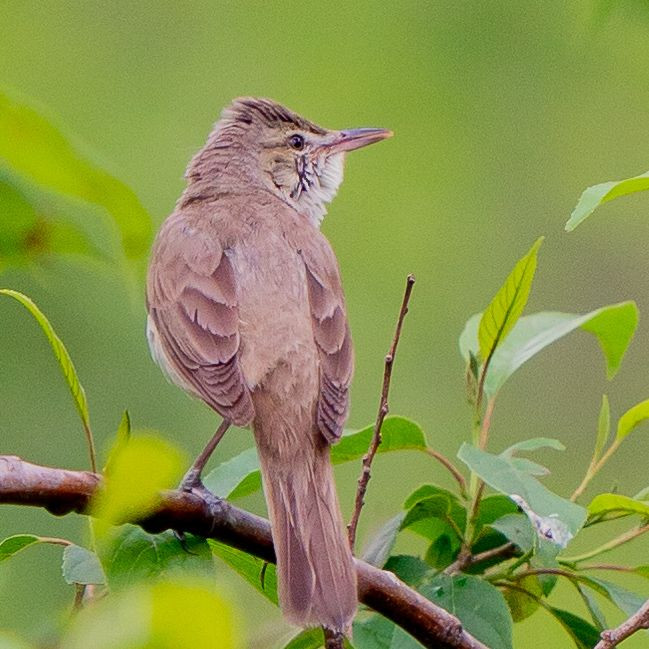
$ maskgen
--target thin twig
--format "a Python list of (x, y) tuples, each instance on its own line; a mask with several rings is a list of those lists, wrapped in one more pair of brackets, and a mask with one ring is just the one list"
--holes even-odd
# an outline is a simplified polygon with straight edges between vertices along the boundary
[(415, 281), (414, 275), (410, 274), (407, 278), (405, 290), (397, 322), (395, 333), (388, 353), (385, 358), (385, 364), (382, 389), (379, 408), (369, 449), (363, 458), (361, 474), (358, 480), (358, 486), (356, 494), (353, 515), (347, 527), (350, 546), (353, 552), (355, 542), (358, 523), (371, 472), (371, 465), (381, 442), (381, 429), (385, 418), (389, 411), (388, 398), (393, 365), (404, 319), (407, 313), (410, 297)]
[(628, 637), (641, 629), (649, 629), (649, 601), (648, 599), (637, 612), (616, 628), (603, 631), (600, 636), (601, 640), (595, 645), (594, 649), (612, 649)]
[[(429, 649), (488, 649), (464, 629), (458, 619), (403, 583), (392, 573), (376, 568), (361, 560), (355, 559), (359, 601), (398, 625)], [(142, 520), (131, 521), (151, 533), (158, 533), (168, 529), (179, 530), (207, 538), (215, 539), (270, 562), (275, 560), (269, 521), (222, 501), (217, 511), (195, 494), (176, 491), (161, 492), (157, 510)], [(101, 477), (93, 473), (45, 467), (29, 463), (14, 456), (0, 456), (0, 504), (8, 504), (43, 507), (55, 515), (62, 515), (74, 512), (88, 514), (90, 501), (101, 484)]]
[(559, 561), (563, 564), (574, 564), (594, 557), (614, 549), (624, 544), (649, 531), (649, 523), (628, 531), (592, 550), (577, 556), (567, 557), (561, 557)]
[(475, 564), (495, 558), (500, 557), (508, 558), (515, 555), (516, 551), (516, 547), (512, 542), (508, 542), (500, 546), (473, 555), (463, 556), (459, 557), (456, 561), (448, 566), (444, 571), (447, 574), (455, 574), (462, 571)]
[(452, 475), (458, 484), (462, 498), (467, 498), (467, 488), (465, 478), (450, 460), (445, 456), (439, 452), (429, 447), (426, 447), (425, 452), (443, 465)]

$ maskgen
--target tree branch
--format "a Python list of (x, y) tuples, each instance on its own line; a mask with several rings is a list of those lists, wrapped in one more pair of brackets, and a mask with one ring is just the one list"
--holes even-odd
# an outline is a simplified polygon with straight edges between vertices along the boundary
[(357, 528), (362, 508), (364, 504), (364, 498), (371, 473), (371, 465), (381, 442), (381, 429), (385, 418), (389, 411), (388, 400), (392, 369), (404, 319), (407, 313), (410, 297), (415, 281), (414, 275), (410, 274), (407, 278), (406, 285), (394, 335), (389, 351), (385, 358), (385, 363), (382, 388), (379, 407), (371, 441), (368, 451), (363, 458), (361, 474), (358, 480), (358, 486), (355, 499), (355, 505), (351, 520), (347, 527), (350, 547), (354, 550)]
[[(359, 600), (403, 628), (429, 649), (489, 649), (464, 630), (457, 618), (434, 604), (402, 582), (393, 574), (356, 559)], [(160, 494), (160, 501), (155, 512), (143, 519), (135, 522), (148, 532), (158, 533), (170, 528), (218, 540), (270, 562), (275, 561), (270, 525), (267, 520), (237, 508), (222, 500), (219, 512), (210, 513), (208, 505), (194, 494), (175, 491), (166, 491)], [(51, 468), (29, 463), (15, 456), (0, 456), (0, 503), (41, 507), (56, 515), (63, 515), (73, 512), (87, 514), (91, 497), (100, 485), (101, 477), (91, 472)]]
[(628, 637), (641, 629), (649, 629), (649, 600), (647, 600), (641, 608), (637, 612), (616, 628), (611, 630), (606, 630), (601, 633), (601, 639), (593, 649), (612, 649)]

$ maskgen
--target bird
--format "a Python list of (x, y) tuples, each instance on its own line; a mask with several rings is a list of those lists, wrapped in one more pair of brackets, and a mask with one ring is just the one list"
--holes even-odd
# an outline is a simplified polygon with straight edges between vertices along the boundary
[(258, 453), (277, 562), (279, 604), (287, 621), (301, 627), (321, 626), (337, 634), (349, 633), (357, 605), (357, 585), (353, 559), (335, 487), (329, 448), (341, 438), (349, 407), (349, 390), (355, 360), (337, 258), (319, 227), (343, 179), (346, 153), (390, 137), (393, 132), (383, 128), (325, 129), (270, 99), (241, 97), (225, 108), (203, 146), (187, 165), (186, 186), (173, 211), (161, 227), (154, 242), (147, 277), (147, 336), (153, 358), (172, 382), (204, 402), (223, 418), (215, 434), (184, 477), (180, 489), (197, 493), (211, 505), (219, 500), (203, 486), (200, 472), (230, 425), (252, 429)]

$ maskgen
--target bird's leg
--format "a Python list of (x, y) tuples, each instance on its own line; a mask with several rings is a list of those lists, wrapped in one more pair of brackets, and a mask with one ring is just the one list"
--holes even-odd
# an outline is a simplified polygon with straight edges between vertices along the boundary
[[(201, 478), (201, 474), (210, 457), (228, 429), (231, 423), (229, 420), (224, 419), (219, 426), (213, 436), (191, 466), (183, 478), (178, 488), (181, 491), (195, 493), (205, 501), (210, 509), (216, 512), (220, 505), (221, 499), (206, 488), (203, 484)], [(184, 533), (174, 529), (174, 534), (185, 550), (188, 550)]]
[(201, 480), (201, 474), (206, 464), (231, 424), (229, 420), (224, 419), (219, 426), (213, 436), (199, 455), (194, 462), (183, 478), (179, 486), (179, 490), (187, 492), (198, 491), (202, 496), (206, 492), (213, 496), (204, 486)]

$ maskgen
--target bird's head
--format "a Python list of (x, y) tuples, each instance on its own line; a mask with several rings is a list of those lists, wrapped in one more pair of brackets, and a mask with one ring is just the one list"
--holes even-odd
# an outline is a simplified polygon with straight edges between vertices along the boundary
[(326, 205), (334, 198), (343, 178), (344, 157), (347, 152), (390, 137), (391, 131), (378, 128), (364, 128), (341, 130), (329, 130), (315, 124), (271, 100), (255, 98), (239, 98), (226, 108), (206, 146), (206, 151), (211, 146), (244, 162), (248, 168), (252, 166), (253, 179), (310, 219), (315, 225), (319, 225), (326, 212)]

